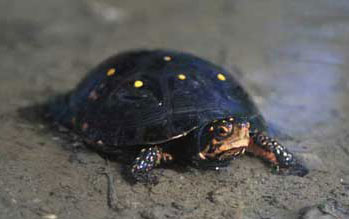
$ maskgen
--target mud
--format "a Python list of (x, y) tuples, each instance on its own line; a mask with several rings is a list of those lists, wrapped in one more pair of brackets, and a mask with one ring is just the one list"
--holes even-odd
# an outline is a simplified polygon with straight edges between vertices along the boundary
[[(0, 5), (0, 157), (0, 218), (8, 219), (27, 218), (145, 218), (298, 218), (307, 214), (299, 210), (311, 206), (318, 205), (329, 199), (348, 207), (349, 183), (349, 103), (347, 95), (349, 88), (348, 52), (349, 46), (349, 3), (345, 1), (316, 0), (298, 1), (242, 1), (160, 1), (145, 2), (101, 0), (52, 1), (28, 0), (1, 0)], [(108, 208), (108, 178), (104, 173), (106, 162), (102, 157), (78, 143), (64, 139), (57, 133), (49, 131), (33, 111), (22, 110), (45, 101), (50, 97), (73, 88), (88, 70), (110, 55), (134, 48), (167, 48), (191, 52), (231, 69), (236, 65), (242, 71), (238, 76), (251, 94), (266, 118), (280, 134), (281, 141), (307, 164), (311, 171), (306, 177), (274, 175), (260, 160), (246, 156), (233, 162), (228, 168), (220, 172), (200, 171), (195, 169), (178, 167), (155, 170), (160, 179), (159, 185), (151, 186), (130, 184), (121, 176), (122, 164), (114, 161), (109, 163), (110, 171), (113, 175), (118, 208)]]

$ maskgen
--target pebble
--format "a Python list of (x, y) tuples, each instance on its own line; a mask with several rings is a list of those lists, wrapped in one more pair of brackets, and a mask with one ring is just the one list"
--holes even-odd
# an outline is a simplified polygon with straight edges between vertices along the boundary
[(321, 211), (315, 206), (316, 207), (307, 208), (309, 209), (304, 209), (305, 211), (299, 219), (337, 219), (333, 216), (328, 214), (325, 214)]
[(57, 219), (58, 218), (57, 215), (53, 214), (45, 214), (47, 215), (43, 215), (42, 218), (47, 219)]
[(299, 219), (336, 219), (341, 218), (339, 219), (349, 218), (349, 206), (346, 206), (334, 199), (329, 199), (324, 202), (320, 204), (308, 207), (301, 209)]

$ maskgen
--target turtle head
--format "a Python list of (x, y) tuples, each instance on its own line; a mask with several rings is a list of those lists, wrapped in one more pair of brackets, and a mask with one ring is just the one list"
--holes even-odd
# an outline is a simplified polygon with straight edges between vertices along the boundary
[(230, 117), (226, 119), (215, 120), (207, 125), (201, 130), (200, 137), (200, 150), (199, 155), (200, 159), (205, 160), (229, 160), (242, 153), (244, 153), (245, 148), (248, 146), (250, 139), (249, 133), (250, 131), (250, 123), (245, 120), (237, 119)]

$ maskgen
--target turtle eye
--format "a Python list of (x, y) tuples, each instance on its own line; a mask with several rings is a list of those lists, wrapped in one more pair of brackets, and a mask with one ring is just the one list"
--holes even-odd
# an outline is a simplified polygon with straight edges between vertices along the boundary
[(218, 130), (219, 134), (223, 134), (227, 133), (227, 132), (226, 128), (222, 127), (221, 126)]
[(218, 135), (222, 136), (226, 136), (228, 133), (229, 132), (229, 128), (224, 126), (219, 126), (221, 127), (218, 127), (216, 132), (217, 132)]

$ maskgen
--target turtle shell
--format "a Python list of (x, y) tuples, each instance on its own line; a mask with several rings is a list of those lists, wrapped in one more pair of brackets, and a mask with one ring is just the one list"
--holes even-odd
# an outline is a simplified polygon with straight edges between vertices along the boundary
[(237, 80), (232, 75), (222, 68), (205, 60), (189, 54), (173, 51), (159, 50), (149, 51), (145, 50), (124, 53), (111, 57), (100, 64), (89, 73), (73, 91), (57, 99), (51, 108), (51, 113), (54, 119), (63, 125), (76, 131), (93, 142), (101, 142), (105, 144), (114, 146), (149, 145), (166, 142), (183, 136), (203, 125), (214, 120), (232, 116), (250, 121), (252, 126), (264, 130), (265, 124), (255, 105)]

